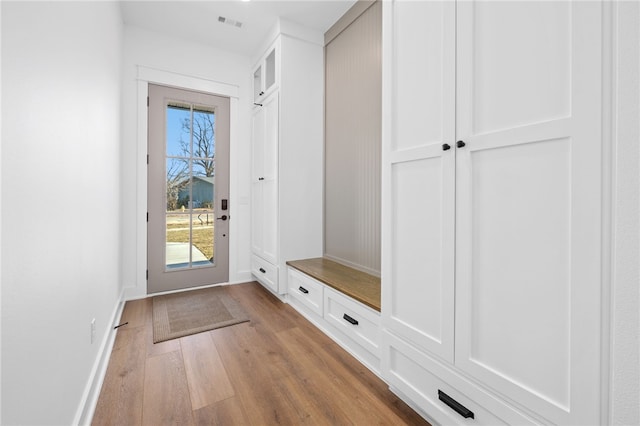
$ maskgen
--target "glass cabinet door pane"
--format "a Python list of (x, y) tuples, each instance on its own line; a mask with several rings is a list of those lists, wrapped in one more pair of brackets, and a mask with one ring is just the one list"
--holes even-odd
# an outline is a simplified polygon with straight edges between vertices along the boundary
[(272, 87), (275, 82), (276, 76), (275, 77), (276, 69), (276, 52), (275, 47), (267, 57), (266, 60), (265, 86), (265, 91)]
[(254, 73), (253, 78), (254, 101), (258, 101), (261, 95), (260, 94), (262, 91), (262, 66), (259, 66)]

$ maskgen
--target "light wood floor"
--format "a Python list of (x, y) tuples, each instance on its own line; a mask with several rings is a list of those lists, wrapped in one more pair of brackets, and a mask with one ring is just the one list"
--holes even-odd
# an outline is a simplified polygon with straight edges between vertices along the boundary
[(250, 316), (249, 322), (156, 344), (152, 344), (152, 298), (129, 302), (125, 305), (122, 320), (130, 323), (118, 330), (108, 369), (93, 419), (94, 425), (293, 425), (302, 424), (319, 425), (428, 424), (405, 404), (390, 392), (382, 381), (290, 307), (282, 303), (256, 282), (226, 287), (230, 295), (241, 303)]

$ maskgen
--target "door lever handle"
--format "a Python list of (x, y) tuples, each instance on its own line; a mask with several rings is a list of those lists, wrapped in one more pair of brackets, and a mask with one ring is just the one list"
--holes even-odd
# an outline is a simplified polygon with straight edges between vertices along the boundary
[(228, 219), (230, 219), (230, 217), (226, 215), (222, 215), (222, 216), (216, 219), (226, 221)]

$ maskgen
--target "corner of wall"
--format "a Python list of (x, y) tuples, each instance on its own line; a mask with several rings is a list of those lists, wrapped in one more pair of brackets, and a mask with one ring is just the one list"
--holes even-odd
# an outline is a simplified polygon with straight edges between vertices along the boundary
[[(2, 300), (2, 197), (0, 196), (0, 301)], [(2, 351), (2, 339), (0, 338), (0, 425), (2, 422)], [(2, 168), (2, 133), (2, 106), (0, 101), (0, 171)], [(0, 100), (2, 99), (2, 56), (0, 53)], [(0, 3), (0, 47), (2, 44), (2, 6)], [(2, 328), (2, 306), (0, 302), (0, 336), (3, 334), (1, 332)], [(2, 193), (2, 178), (0, 173), (0, 195)]]
[(615, 82), (613, 112), (613, 143), (614, 147), (612, 241), (611, 330), (609, 415), (608, 424), (640, 424), (640, 123), (640, 2), (618, 1), (614, 5), (614, 25), (613, 78)]

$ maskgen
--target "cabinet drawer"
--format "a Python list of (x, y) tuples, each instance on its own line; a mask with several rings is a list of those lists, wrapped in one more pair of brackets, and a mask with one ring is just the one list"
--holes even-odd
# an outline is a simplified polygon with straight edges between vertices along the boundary
[(319, 316), (322, 316), (323, 310), (323, 297), (324, 285), (310, 277), (292, 268), (288, 268), (288, 294), (304, 305)]
[(347, 336), (373, 354), (379, 357), (380, 353), (379, 345), (380, 341), (380, 317), (379, 313), (330, 288), (325, 288), (324, 313), (324, 319), (332, 326), (337, 328)]
[(258, 281), (276, 293), (278, 290), (278, 267), (255, 255), (253, 255), (251, 265), (251, 271)]
[[(537, 423), (537, 422), (478, 387), (449, 369), (443, 368), (428, 356), (398, 337), (385, 331), (383, 349), (385, 362), (383, 374), (392, 389), (399, 391), (407, 397), (429, 417), (438, 424), (465, 424), (488, 425), (515, 424), (524, 425)], [(467, 410), (469, 417), (464, 417)], [(473, 412), (473, 419), (469, 414)]]

